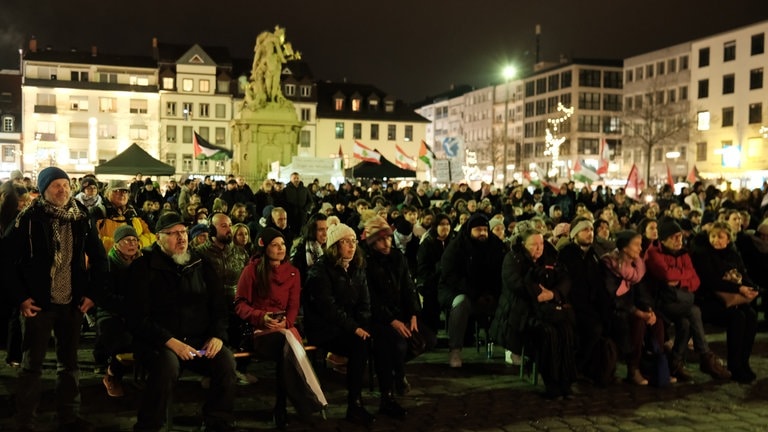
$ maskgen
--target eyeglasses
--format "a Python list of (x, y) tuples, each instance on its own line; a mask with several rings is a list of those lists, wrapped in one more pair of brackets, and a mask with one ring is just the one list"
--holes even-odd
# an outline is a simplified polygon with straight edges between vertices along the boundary
[(188, 235), (188, 230), (184, 229), (183, 230), (169, 231), (160, 231), (159, 233), (167, 235), (172, 236), (178, 239), (183, 237), (187, 237)]
[(341, 238), (343, 239), (339, 239), (339, 242), (347, 246), (353, 246), (357, 245), (358, 241), (355, 239)]

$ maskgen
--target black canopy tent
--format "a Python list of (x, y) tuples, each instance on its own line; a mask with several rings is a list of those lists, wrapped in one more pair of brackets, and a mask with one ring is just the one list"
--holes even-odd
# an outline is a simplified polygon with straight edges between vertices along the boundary
[(380, 160), (380, 164), (364, 161), (345, 170), (346, 176), (352, 178), (368, 178), (373, 179), (394, 178), (416, 178), (416, 171), (404, 169), (394, 164), (381, 155)]
[(170, 176), (175, 174), (175, 167), (164, 163), (156, 159), (135, 143), (112, 159), (95, 167), (95, 174), (134, 175), (138, 173), (151, 176)]

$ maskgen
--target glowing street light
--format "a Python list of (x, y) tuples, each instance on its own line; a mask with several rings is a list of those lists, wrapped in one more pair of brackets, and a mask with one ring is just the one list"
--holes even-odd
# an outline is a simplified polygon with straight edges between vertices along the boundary
[(517, 69), (512, 65), (508, 65), (503, 69), (502, 74), (505, 80), (505, 93), (504, 120), (503, 151), (503, 187), (507, 185), (508, 158), (507, 154), (508, 150), (508, 128), (509, 82), (517, 74)]

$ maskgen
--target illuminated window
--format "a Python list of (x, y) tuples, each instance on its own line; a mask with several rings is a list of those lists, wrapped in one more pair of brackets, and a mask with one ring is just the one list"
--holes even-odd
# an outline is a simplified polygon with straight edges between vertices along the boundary
[(130, 99), (130, 113), (139, 114), (146, 114), (148, 111), (148, 101), (144, 99)]
[(224, 145), (226, 142), (226, 128), (222, 127), (217, 127), (215, 130), (215, 143), (218, 145)]
[(177, 138), (177, 127), (174, 125), (167, 125), (166, 130), (166, 141), (170, 143), (175, 143)]
[(14, 130), (14, 117), (12, 116), (7, 115), (2, 117), (2, 131), (5, 132), (13, 132)]
[(145, 76), (130, 76), (129, 80), (129, 84), (134, 85), (146, 86), (149, 85), (149, 78)]
[(702, 111), (697, 113), (697, 130), (701, 131), (705, 131), (710, 129), (710, 115), (709, 111)]
[(113, 113), (117, 112), (117, 102), (116, 98), (101, 97), (99, 100), (99, 111), (103, 113)]
[(210, 106), (211, 105), (206, 103), (202, 103), (199, 105), (200, 111), (200, 117), (204, 117), (205, 118), (209, 117)]
[(356, 99), (352, 99), (352, 111), (356, 111), (354, 112), (360, 111), (361, 107), (361, 99), (354, 98)]
[(194, 84), (193, 80), (189, 78), (184, 78), (182, 81), (182, 90), (185, 92), (192, 92), (194, 88), (193, 86)]
[(87, 96), (70, 96), (70, 109), (74, 111), (88, 111), (89, 107), (89, 100)]
[(301, 97), (310, 97), (311, 95), (311, 91), (312, 87), (309, 85), (304, 85), (300, 86)]
[(200, 92), (205, 93), (209, 93), (210, 91), (210, 81), (208, 80), (200, 80), (199, 82), (199, 86)]
[(163, 89), (168, 90), (172, 90), (174, 87), (174, 78), (170, 77), (164, 77), (162, 80), (163, 85)]
[(286, 84), (285, 87), (285, 95), (288, 96), (294, 96), (296, 92), (296, 85), (294, 84)]
[(182, 171), (189, 172), (191, 172), (193, 168), (193, 155), (191, 154), (183, 154), (182, 157)]
[(336, 111), (340, 111), (343, 110), (344, 106), (344, 99), (342, 98), (336, 98), (335, 101), (335, 109)]
[(338, 139), (343, 139), (344, 137), (344, 123), (342, 122), (336, 122), (335, 125), (335, 138)]
[(129, 129), (129, 138), (132, 140), (146, 140), (148, 137), (148, 129), (146, 125), (131, 125)]

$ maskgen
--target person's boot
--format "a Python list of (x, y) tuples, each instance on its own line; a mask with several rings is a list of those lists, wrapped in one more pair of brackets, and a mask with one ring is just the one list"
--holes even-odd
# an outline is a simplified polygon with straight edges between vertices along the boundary
[(379, 413), (395, 419), (402, 420), (407, 414), (407, 410), (403, 408), (390, 396), (383, 396), (380, 403)]
[(376, 421), (375, 416), (371, 414), (363, 407), (361, 402), (357, 400), (357, 402), (349, 404), (347, 410), (345, 419), (350, 422), (361, 426), (368, 427), (372, 425)]
[(648, 386), (648, 381), (641, 373), (637, 368), (629, 368), (628, 371), (628, 378), (627, 376), (628, 381), (636, 385), (641, 386)]
[(461, 368), (462, 366), (461, 350), (459, 349), (451, 349), (449, 353), (449, 366), (452, 368)]
[(700, 370), (716, 379), (727, 380), (731, 378), (732, 374), (723, 364), (723, 363), (713, 352), (709, 351), (709, 352), (702, 354), (700, 360)]
[(124, 391), (121, 379), (113, 375), (110, 368), (108, 367), (102, 381), (104, 385), (109, 396), (115, 398), (119, 398), (124, 396)]
[(680, 382), (689, 382), (693, 380), (693, 376), (685, 367), (685, 365), (682, 359), (673, 359), (670, 364), (670, 376), (676, 378)]

